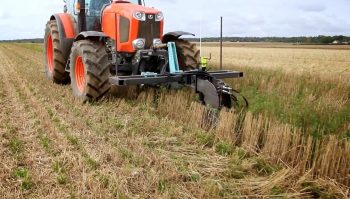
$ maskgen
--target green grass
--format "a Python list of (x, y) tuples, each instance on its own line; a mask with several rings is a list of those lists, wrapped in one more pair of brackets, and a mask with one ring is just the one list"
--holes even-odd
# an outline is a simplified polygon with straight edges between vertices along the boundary
[(67, 184), (68, 180), (66, 175), (66, 171), (64, 163), (60, 161), (55, 161), (52, 166), (54, 171), (56, 172), (57, 176), (56, 178), (58, 183), (63, 185), (66, 184)]
[(12, 173), (13, 178), (14, 178), (20, 182), (20, 186), (21, 190), (28, 190), (32, 188), (33, 184), (31, 180), (31, 177), (29, 173), (29, 170), (25, 168), (16, 168)]
[(33, 43), (28, 43), (24, 44), (15, 44), (17, 45), (23, 48), (24, 48), (37, 52), (42, 52), (44, 51), (43, 44)]
[(102, 187), (107, 188), (110, 184), (111, 183), (110, 180), (108, 176), (103, 174), (99, 174), (97, 177), (98, 181), (101, 183)]
[(323, 187), (314, 182), (306, 182), (308, 181), (301, 183), (301, 185), (303, 188), (303, 192), (308, 192), (314, 198), (320, 198), (333, 199), (340, 198), (334, 193), (327, 192)]
[(63, 134), (66, 139), (71, 145), (75, 147), (76, 150), (80, 151), (81, 154), (84, 159), (84, 161), (86, 165), (90, 170), (94, 170), (98, 169), (99, 165), (99, 163), (91, 157), (84, 147), (82, 143), (80, 142), (78, 137), (74, 135), (69, 132), (69, 128), (66, 124), (62, 123), (61, 119), (56, 115), (55, 114), (54, 110), (53, 110), (50, 108), (48, 108), (47, 111), (48, 115), (50, 116), (52, 120), (58, 128), (59, 131)]
[[(255, 114), (264, 114), (283, 123), (291, 124), (301, 129), (307, 134), (313, 135), (315, 137), (321, 137), (330, 134), (339, 135), (339, 137), (345, 137), (350, 138), (350, 127), (346, 125), (350, 124), (350, 85), (344, 85), (340, 82), (329, 80), (314, 78), (310, 74), (298, 75), (287, 74), (277, 71), (265, 69), (241, 68), (236, 68), (245, 72), (246, 76), (241, 79), (233, 80), (229, 81), (232, 86), (240, 91), (249, 100), (249, 111)], [(340, 107), (335, 105), (324, 104), (323, 102), (328, 94), (335, 101), (341, 98), (348, 100), (346, 104)], [(273, 84), (269, 89), (264, 88), (263, 82), (267, 82)], [(292, 87), (293, 92), (289, 92), (289, 87)], [(310, 100), (311, 95), (314, 99)]]
[(79, 147), (79, 142), (78, 138), (73, 135), (69, 134), (68, 134), (66, 135), (65, 136), (67, 140), (68, 140), (70, 144), (74, 146)]
[(284, 189), (278, 186), (275, 186), (271, 189), (270, 194), (273, 195), (281, 195), (285, 193), (285, 191), (283, 190)]
[(124, 148), (120, 148), (120, 152), (121, 156), (124, 160), (129, 160), (133, 158), (133, 156), (132, 151), (131, 153), (128, 149)]
[(10, 150), (14, 155), (18, 155), (23, 152), (24, 148), (24, 144), (23, 141), (22, 141), (19, 139), (15, 137), (13, 138), (11, 138), (9, 142), (9, 146)]
[(215, 151), (219, 154), (225, 156), (231, 155), (234, 151), (234, 148), (232, 144), (224, 141), (220, 141), (222, 142), (217, 143), (215, 147)]
[(55, 152), (52, 146), (50, 138), (45, 134), (43, 133), (41, 129), (40, 129), (36, 132), (38, 132), (38, 139), (39, 139), (42, 146), (44, 148), (46, 152), (50, 154), (55, 155)]
[(209, 147), (213, 147), (215, 142), (215, 135), (208, 133), (202, 132), (198, 132), (197, 134), (196, 132), (196, 137), (199, 143), (204, 146)]
[(240, 179), (244, 178), (247, 174), (247, 171), (242, 167), (243, 160), (250, 158), (248, 157), (250, 156), (242, 155), (241, 150), (242, 149), (236, 148), (234, 153), (229, 157), (228, 170), (226, 173), (227, 175), (228, 176), (235, 179)]
[(164, 193), (167, 187), (167, 181), (166, 180), (162, 180), (162, 179), (158, 181), (158, 190), (160, 193)]
[(94, 170), (98, 169), (99, 165), (99, 163), (88, 155), (87, 153), (83, 153), (84, 160), (88, 168), (92, 169), (90, 170)]
[(271, 175), (275, 172), (279, 170), (279, 167), (275, 165), (273, 165), (268, 162), (264, 159), (260, 157), (256, 157), (258, 158), (255, 158), (255, 163), (253, 165), (253, 169), (255, 169), (258, 174), (263, 176), (267, 176)]

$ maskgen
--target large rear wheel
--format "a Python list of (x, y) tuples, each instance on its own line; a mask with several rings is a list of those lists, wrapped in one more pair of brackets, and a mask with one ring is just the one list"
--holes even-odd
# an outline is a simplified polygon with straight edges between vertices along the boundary
[(177, 50), (179, 64), (180, 66), (180, 70), (186, 71), (190, 70), (197, 69), (200, 67), (200, 52), (195, 43), (191, 43), (188, 41), (181, 39), (179, 39), (175, 41)]
[(111, 62), (108, 60), (108, 56), (103, 43), (99, 41), (82, 40), (74, 43), (72, 49), (70, 57), (70, 72), (71, 84), (73, 91), (73, 95), (80, 100), (84, 102), (97, 100), (102, 97), (110, 90), (111, 86), (109, 82)]
[(65, 84), (69, 83), (69, 75), (65, 70), (65, 64), (67, 60), (64, 58), (63, 53), (66, 50), (61, 48), (60, 34), (58, 30), (57, 24), (58, 23), (54, 20), (48, 22), (46, 26), (44, 39), (45, 51), (45, 73), (47, 78), (55, 83), (60, 84)]

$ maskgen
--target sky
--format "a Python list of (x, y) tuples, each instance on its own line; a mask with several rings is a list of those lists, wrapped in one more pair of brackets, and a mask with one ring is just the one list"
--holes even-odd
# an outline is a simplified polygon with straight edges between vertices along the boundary
[[(154, 7), (164, 12), (165, 20), (165, 32), (170, 31), (180, 30), (194, 33), (196, 36), (211, 37), (219, 36), (220, 30), (220, 16), (224, 17), (224, 36), (237, 36), (241, 37), (250, 36), (264, 37), (265, 36), (306, 36), (329, 35), (350, 35), (350, 0), (263, 0), (220, 0), (216, 1), (208, 0), (145, 0), (147, 6)], [(63, 0), (28, 0), (24, 1), (6, 0), (2, 0), (0, 7), (0, 40), (32, 38), (42, 38), (46, 22), (52, 13), (60, 13), (63, 9)]]

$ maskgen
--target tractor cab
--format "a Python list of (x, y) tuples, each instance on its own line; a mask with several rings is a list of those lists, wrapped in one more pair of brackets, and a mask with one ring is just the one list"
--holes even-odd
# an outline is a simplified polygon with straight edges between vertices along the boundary
[[(87, 31), (101, 31), (101, 16), (104, 9), (105, 8), (112, 3), (128, 3), (140, 5), (144, 5), (144, 1), (138, 0), (113, 0), (115, 1), (107, 0), (64, 0), (65, 4), (64, 9), (65, 13), (68, 13), (72, 15), (79, 24), (79, 22), (83, 24), (84, 24), (82, 28), (83, 29), (78, 31), (80, 32), (84, 30)], [(85, 12), (81, 11), (85, 10)]]

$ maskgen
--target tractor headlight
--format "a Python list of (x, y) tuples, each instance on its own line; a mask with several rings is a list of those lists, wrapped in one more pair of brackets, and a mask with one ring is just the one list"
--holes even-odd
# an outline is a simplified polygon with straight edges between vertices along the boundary
[(156, 14), (155, 17), (155, 21), (162, 21), (164, 18), (163, 14), (164, 13), (160, 12)]
[(153, 46), (158, 46), (162, 44), (162, 43), (161, 39), (157, 38), (158, 39), (153, 39)]
[(134, 11), (133, 17), (136, 19), (140, 21), (145, 21), (146, 19), (146, 14), (145, 13), (140, 11), (136, 11), (135, 13)]
[(137, 39), (133, 41), (132, 44), (134, 49), (137, 50), (144, 49), (145, 45), (145, 39)]

